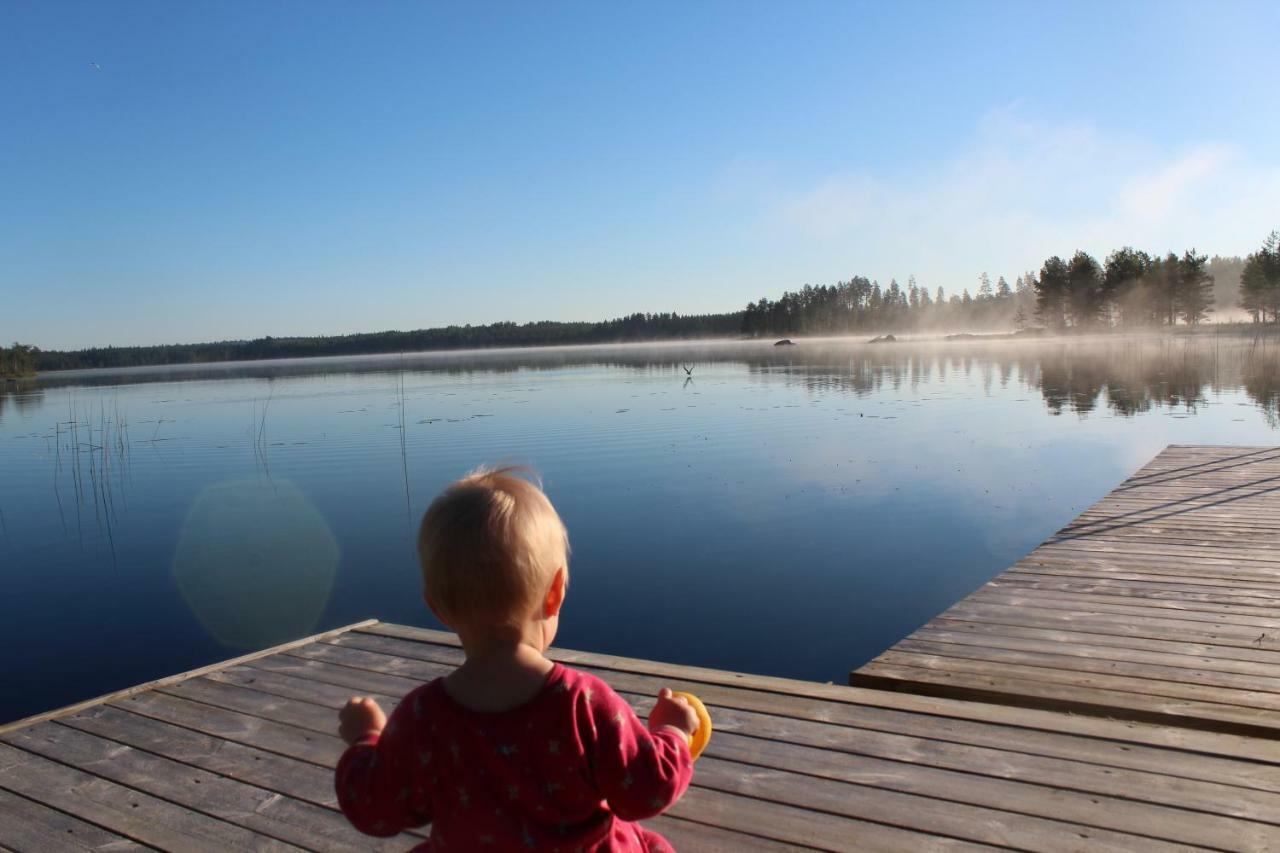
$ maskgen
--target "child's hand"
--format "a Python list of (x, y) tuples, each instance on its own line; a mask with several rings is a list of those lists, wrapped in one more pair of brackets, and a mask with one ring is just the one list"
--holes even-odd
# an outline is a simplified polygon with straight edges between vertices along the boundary
[(353, 744), (361, 738), (370, 733), (380, 733), (387, 723), (386, 715), (374, 699), (356, 696), (350, 699), (339, 713), (339, 735), (349, 745)]
[(683, 697), (674, 696), (670, 689), (664, 687), (659, 691), (658, 699), (649, 716), (649, 727), (652, 732), (666, 726), (674, 728), (691, 738), (699, 726), (699, 720), (696, 712)]

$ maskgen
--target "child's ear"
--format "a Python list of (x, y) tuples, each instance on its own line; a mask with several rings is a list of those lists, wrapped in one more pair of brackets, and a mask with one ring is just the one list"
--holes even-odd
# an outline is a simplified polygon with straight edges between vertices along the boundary
[(557, 615), (560, 611), (566, 594), (567, 576), (565, 568), (561, 567), (555, 572), (544, 603), (544, 618), (550, 618)]
[(423, 600), (436, 619), (443, 625), (452, 630), (452, 626), (448, 622), (441, 614), (440, 610), (436, 606), (424, 589), (423, 596)]

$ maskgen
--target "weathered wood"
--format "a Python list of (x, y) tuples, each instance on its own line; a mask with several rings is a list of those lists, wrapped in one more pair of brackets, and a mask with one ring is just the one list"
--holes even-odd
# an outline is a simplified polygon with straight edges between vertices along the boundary
[(261, 787), (299, 800), (331, 808), (337, 807), (332, 774), (329, 768), (259, 749), (151, 718), (133, 714), (113, 706), (101, 706), (56, 719), (59, 724), (104, 737), (113, 741)]
[(133, 713), (188, 728), (229, 741), (255, 747), (284, 756), (295, 758), (322, 766), (343, 746), (341, 740), (335, 736), (302, 731), (291, 726), (155, 692), (150, 692), (129, 697), (117, 703), (119, 707)]
[(68, 813), (142, 844), (172, 850), (217, 851), (240, 849), (263, 851), (293, 851), (301, 849), (244, 828), (194, 812), (153, 796), (4, 744), (0, 744), (0, 788), (28, 798), (51, 808)]
[(250, 653), (228, 661), (222, 661), (182, 673), (165, 677), (83, 701), (69, 706), (41, 713), (0, 726), (0, 734), (81, 709), (125, 698), (161, 686), (178, 683), (230, 665), (246, 662), (265, 655), (276, 653), (285, 649), (304, 646), (321, 639), (339, 635), (354, 628), (373, 624), (377, 620), (367, 620), (279, 645), (262, 651)]
[[(924, 746), (897, 735), (866, 734), (823, 724), (810, 724), (808, 743), (819, 747), (795, 746), (806, 741), (789, 736), (785, 718), (744, 713), (712, 706), (722, 735), (708, 751), (708, 755), (850, 781), (859, 781), (910, 793), (920, 793), (1021, 812), (1034, 812), (1039, 797), (1053, 800), (1052, 814), (1123, 831), (1133, 831), (1193, 843), (1204, 843), (1212, 832), (1223, 832), (1235, 824), (1171, 809), (1153, 809), (1127, 802), (1114, 804), (1101, 815), (1093, 797), (1053, 788), (1057, 786), (1084, 787), (1113, 794), (1175, 803), (1182, 807), (1280, 823), (1280, 796), (1245, 791), (1230, 785), (1191, 785), (1162, 776), (1099, 769), (1095, 765), (1056, 760), (1050, 761), (988, 749), (947, 750), (946, 744), (931, 743)], [(1036, 781), (1051, 788), (1017, 785), (973, 776), (991, 766), (1013, 778)], [(922, 762), (940, 757), (966, 774), (924, 767), (904, 768), (893, 761)], [(623, 692), (623, 697), (642, 710), (648, 707), (650, 697)], [(831, 756), (833, 752), (883, 756), (886, 760), (866, 756), (854, 761)], [(1170, 755), (1161, 755), (1160, 769), (1167, 771)], [(1267, 834), (1273, 830), (1255, 828), (1255, 832)], [(744, 738), (730, 733), (740, 731), (750, 736)], [(837, 770), (823, 770), (823, 762)], [(332, 709), (341, 703), (330, 699)]]
[(1024, 559), (849, 676), (855, 685), (1158, 722), (1163, 715), (1169, 724), (1280, 738), (1280, 574), (1280, 449), (1171, 446)]
[(191, 810), (305, 849), (335, 853), (355, 853), (366, 849), (397, 850), (405, 848), (406, 840), (363, 839), (339, 813), (213, 773), (52, 722), (45, 722), (5, 735), (6, 743), (141, 792), (145, 792)]
[[(697, 849), (979, 849), (986, 845), (1042, 849), (1161, 849), (1205, 846), (1228, 833), (1236, 849), (1261, 849), (1280, 824), (1280, 752), (1272, 760), (1247, 739), (1052, 714), (730, 673), (570, 652), (555, 655), (607, 679), (643, 715), (662, 684), (691, 689), (709, 703), (720, 733), (699, 764), (694, 789), (657, 825), (674, 840)], [(352, 842), (333, 805), (330, 774), (343, 746), (333, 735), (337, 708), (354, 692), (377, 696), (389, 706), (424, 680), (446, 674), (463, 659), (455, 638), (436, 632), (370, 625), (359, 631), (266, 655), (67, 715), (8, 735), (33, 758), (54, 757), (102, 781), (239, 828), (311, 849), (345, 849)]]
[(714, 827), (732, 827), (736, 830), (774, 841), (832, 851), (934, 851), (989, 851), (997, 848), (943, 836), (936, 836), (825, 812), (800, 808), (780, 802), (693, 786), (668, 814)]
[[(965, 722), (932, 719), (926, 715), (864, 707), (853, 725), (757, 713), (714, 704), (717, 731), (732, 731), (775, 740), (877, 757), (916, 762), (921, 754), (941, 767), (997, 769), (999, 775), (1053, 785), (1066, 783), (1072, 778), (1065, 767), (1053, 761), (1039, 762), (1040, 756), (1086, 763), (1092, 777), (1076, 787), (1091, 789), (1114, 780), (1140, 798), (1153, 797), (1152, 802), (1168, 802), (1162, 796), (1170, 780), (1154, 785), (1150, 779), (1130, 778), (1114, 769), (1138, 770), (1280, 793), (1280, 768), (1186, 752), (1172, 753), (1131, 740), (1121, 751), (1109, 743), (1079, 735), (991, 725), (989, 721)], [(336, 678), (352, 690), (363, 693), (362, 674), (374, 679), (386, 678), (381, 673), (311, 660), (301, 662), (311, 678), (322, 680)], [(643, 695), (625, 691), (619, 692), (643, 711), (652, 695), (652, 689)], [(1227, 787), (1224, 802), (1237, 803), (1240, 795), (1238, 787)], [(415, 680), (401, 679), (405, 692), (419, 684)], [(993, 761), (984, 748), (995, 749), (1001, 760)], [(1137, 727), (1126, 726), (1123, 733), (1129, 738)], [(1026, 762), (1030, 763), (1027, 777), (1021, 776)], [(978, 716), (990, 706), (976, 706)], [(255, 665), (272, 662), (268, 657)]]
[(20, 853), (82, 853), (87, 850), (104, 851), (134, 851), (146, 849), (135, 842), (74, 817), (4, 790), (0, 790), (0, 826), (6, 846), (2, 848)]
[(713, 826), (665, 814), (645, 822), (648, 827), (659, 832), (678, 850), (750, 850), (769, 851), (773, 853), (792, 853), (796, 851), (811, 851), (819, 848), (782, 842), (721, 827)]
[(881, 824), (971, 842), (1039, 850), (1078, 850), (1080, 838), (1088, 839), (1091, 850), (1133, 851), (1167, 849), (1167, 843), (1137, 836), (1045, 818), (974, 807), (952, 801), (920, 797), (874, 787), (859, 786), (779, 770), (710, 759), (699, 761), (699, 786), (817, 811), (860, 818), (867, 817)]
[[(767, 711), (778, 706), (770, 704), (770, 693), (821, 701), (789, 702), (784, 713), (834, 721), (863, 720), (873, 713), (907, 711), (951, 721), (978, 720), (1007, 726), (1056, 733), (1072, 733), (1093, 738), (1112, 738), (1116, 730), (1112, 724), (1087, 717), (1067, 716), (1014, 706), (973, 704), (932, 697), (896, 694), (763, 676), (745, 676), (708, 669), (556, 650), (551, 651), (554, 658), (596, 672), (612, 682), (622, 673), (655, 676), (662, 679), (657, 685), (671, 684), (672, 679), (682, 679), (697, 695), (722, 686), (743, 686), (751, 692), (733, 694), (732, 705)], [(1124, 725), (1125, 736), (1135, 742), (1259, 760), (1280, 761), (1280, 743), (1231, 735), (1131, 722)], [(406, 673), (419, 663), (403, 655), (423, 657), (441, 652), (408, 647), (391, 647), (384, 657), (356, 649), (348, 651), (326, 642), (285, 654), (324, 659), (351, 666)], [(443, 661), (457, 661), (457, 652), (448, 653), (447, 648), (458, 646), (454, 636), (426, 629), (378, 624), (352, 633), (414, 639), (426, 646), (445, 646)], [(1276, 653), (1244, 649), (1226, 649), (1248, 660), (1252, 654), (1269, 658)], [(420, 678), (435, 677), (441, 670), (428, 668)], [(889, 726), (907, 725), (905, 718), (894, 717)], [(1140, 644), (1154, 642), (1119, 638), (1117, 642)], [(977, 629), (993, 627), (1012, 632), (1019, 630), (978, 624)], [(1161, 647), (1179, 644), (1161, 643)]]

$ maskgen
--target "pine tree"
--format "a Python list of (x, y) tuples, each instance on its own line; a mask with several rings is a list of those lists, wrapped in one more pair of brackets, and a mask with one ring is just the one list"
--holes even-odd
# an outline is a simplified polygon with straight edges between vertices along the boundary
[(1176, 296), (1177, 314), (1187, 325), (1198, 325), (1212, 312), (1214, 279), (1205, 270), (1207, 255), (1197, 255), (1192, 248), (1178, 261), (1178, 284)]
[(993, 294), (992, 285), (988, 273), (984, 271), (979, 278), (979, 284), (977, 296), (978, 300), (987, 300), (992, 298)]
[(1034, 280), (1033, 285), (1036, 291), (1036, 311), (1042, 323), (1052, 328), (1062, 329), (1066, 324), (1067, 292), (1067, 264), (1059, 256), (1054, 256), (1045, 261), (1038, 277)]
[(1144, 252), (1126, 247), (1112, 252), (1106, 259), (1103, 276), (1103, 297), (1105, 302), (1117, 315), (1120, 322), (1126, 325), (1133, 325), (1147, 321), (1150, 316), (1147, 294), (1147, 279), (1151, 271), (1152, 259)]
[(1085, 252), (1078, 250), (1067, 267), (1067, 308), (1074, 326), (1085, 327), (1095, 325), (1102, 313), (1103, 304), (1102, 295), (1103, 272), (1097, 261)]

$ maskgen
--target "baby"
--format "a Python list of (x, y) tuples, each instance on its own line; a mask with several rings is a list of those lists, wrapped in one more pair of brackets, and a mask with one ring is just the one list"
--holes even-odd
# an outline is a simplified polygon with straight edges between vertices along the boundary
[(440, 621), (458, 634), (466, 659), (454, 672), (411, 691), (388, 719), (374, 700), (354, 696), (340, 712), (340, 734), (349, 745), (337, 767), (336, 788), (341, 809), (361, 832), (385, 837), (430, 822), (433, 832), (419, 850), (670, 851), (662, 837), (634, 822), (662, 813), (682, 796), (693, 775), (689, 740), (698, 727), (698, 716), (683, 699), (662, 688), (645, 728), (627, 703), (598, 678), (551, 661), (544, 654), (555, 638), (568, 584), (568, 537), (563, 523), (543, 492), (516, 469), (480, 470), (456, 482), (432, 503), (422, 521), (418, 542), (426, 603)]

